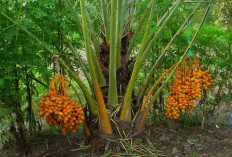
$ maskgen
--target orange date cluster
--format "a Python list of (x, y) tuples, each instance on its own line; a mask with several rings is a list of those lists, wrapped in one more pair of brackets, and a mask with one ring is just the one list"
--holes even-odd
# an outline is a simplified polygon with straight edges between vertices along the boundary
[(203, 71), (199, 68), (199, 64), (197, 58), (195, 57), (186, 57), (179, 68), (177, 69), (175, 78), (174, 83), (172, 87), (166, 102), (166, 110), (165, 114), (167, 118), (174, 119), (178, 119), (181, 114), (181, 113), (185, 113), (187, 110), (191, 115), (194, 105), (194, 101), (198, 100), (201, 98), (202, 94), (202, 90), (203, 88), (207, 90), (211, 86), (212, 82), (212, 80), (208, 70), (204, 71)]
[(39, 108), (38, 108), (40, 116), (45, 116), (46, 120), (49, 124), (58, 125), (61, 129), (64, 134), (69, 130), (73, 130), (72, 131), (74, 134), (78, 128), (78, 124), (82, 124), (84, 119), (84, 114), (83, 109), (79, 104), (79, 103), (74, 101), (71, 96), (72, 95), (68, 94), (69, 90), (64, 76), (62, 75), (55, 75), (51, 81), (49, 87), (49, 89), (48, 93), (44, 94), (41, 99)]

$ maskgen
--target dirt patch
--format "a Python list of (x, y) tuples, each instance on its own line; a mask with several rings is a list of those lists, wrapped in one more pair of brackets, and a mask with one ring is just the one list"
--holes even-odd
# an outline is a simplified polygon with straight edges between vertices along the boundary
[(205, 128), (203, 131), (200, 126), (196, 126), (186, 129), (171, 129), (164, 125), (160, 125), (150, 132), (154, 136), (150, 136), (153, 140), (157, 149), (161, 151), (167, 156), (196, 157), (194, 156), (206, 157), (219, 156), (228, 157), (232, 157), (232, 133), (226, 133), (226, 127), (222, 125), (218, 128)]
[[(53, 132), (43, 132), (37, 135), (29, 141), (32, 151), (32, 157), (68, 157), (85, 156), (89, 156), (91, 152), (91, 150), (90, 146), (86, 145), (83, 139), (83, 134), (81, 131), (74, 134), (69, 133), (65, 135), (64, 135), (60, 132), (55, 131)], [(14, 147), (10, 146), (9, 148), (5, 150), (3, 156), (8, 157), (19, 157), (19, 154), (17, 154), (15, 145)]]
[[(177, 127), (171, 127), (165, 124), (161, 124), (155, 127), (150, 127), (146, 132), (147, 136), (153, 144), (154, 148), (149, 149), (148, 151), (153, 151), (146, 154), (146, 150), (144, 150), (148, 148), (145, 141), (136, 145), (132, 143), (133, 147), (129, 147), (123, 152), (115, 152), (112, 150), (105, 150), (105, 152), (94, 154), (93, 153), (91, 146), (86, 144), (83, 139), (83, 133), (70, 134), (64, 135), (58, 132), (45, 133), (39, 134), (37, 136), (30, 140), (31, 148), (32, 146), (33, 157), (64, 157), (99, 156), (156, 156), (191, 157), (213, 157), (211, 156), (232, 157), (232, 133), (227, 133), (225, 125), (218, 126), (220, 128), (213, 127), (209, 127), (202, 130), (199, 126), (195, 126), (188, 128), (184, 128), (177, 124), (174, 125)], [(20, 156), (15, 152), (13, 147), (7, 149), (4, 156), (9, 157), (13, 157)], [(143, 150), (143, 155), (136, 153), (137, 152), (142, 152)]]

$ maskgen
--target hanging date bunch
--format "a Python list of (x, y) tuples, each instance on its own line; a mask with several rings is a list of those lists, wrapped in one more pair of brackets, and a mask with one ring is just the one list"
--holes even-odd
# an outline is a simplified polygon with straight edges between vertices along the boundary
[(43, 95), (40, 101), (40, 105), (38, 109), (39, 111), (40, 116), (45, 116), (46, 120), (49, 124), (58, 125), (61, 129), (64, 134), (69, 130), (73, 130), (72, 131), (74, 134), (78, 128), (78, 124), (79, 124), (83, 123), (84, 117), (84, 113), (82, 108), (78, 103), (73, 100), (68, 87), (67, 82), (64, 76), (62, 75), (54, 75), (49, 85), (49, 89), (47, 93)]
[(168, 118), (173, 119), (178, 119), (182, 112), (183, 113), (188, 112), (191, 114), (194, 106), (194, 101), (196, 101), (200, 99), (202, 95), (202, 89), (208, 90), (212, 83), (212, 80), (208, 70), (204, 71), (200, 69), (198, 60), (196, 56), (191, 57), (187, 56), (183, 61), (181, 65), (181, 67), (178, 67), (175, 78), (174, 83), (172, 87), (166, 102), (166, 110), (165, 114)]

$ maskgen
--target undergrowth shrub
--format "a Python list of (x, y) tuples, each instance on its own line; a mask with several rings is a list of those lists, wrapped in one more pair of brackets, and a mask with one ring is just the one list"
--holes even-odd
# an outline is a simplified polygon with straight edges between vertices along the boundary
[(11, 115), (13, 114), (12, 110), (8, 108), (4, 108), (4, 107), (1, 103), (0, 105), (0, 149), (1, 149), (6, 145), (7, 145), (8, 142), (14, 139), (14, 137), (12, 133), (11, 134), (10, 130), (11, 124), (12, 126), (15, 120), (15, 117)]

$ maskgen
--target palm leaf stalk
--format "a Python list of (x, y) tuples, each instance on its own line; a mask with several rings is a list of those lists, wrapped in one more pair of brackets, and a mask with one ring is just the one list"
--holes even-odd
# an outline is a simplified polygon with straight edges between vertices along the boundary
[[(99, 85), (101, 86), (105, 86), (106, 85), (106, 81), (104, 76), (102, 72), (102, 69), (98, 60), (98, 58), (95, 53), (92, 54), (94, 65), (95, 65), (95, 69), (97, 77), (99, 81)], [(93, 48), (91, 46), (92, 51), (90, 52), (93, 52)]]
[(84, 132), (87, 137), (90, 137), (91, 135), (90, 129), (89, 128), (86, 122), (87, 121), (83, 121)]
[[(133, 69), (131, 78), (127, 87), (125, 96), (124, 97), (123, 105), (120, 117), (121, 120), (126, 121), (131, 121), (131, 110), (130, 112), (131, 106), (131, 99), (133, 87), (142, 63), (143, 63), (144, 60), (146, 55), (150, 50), (154, 42), (155, 41), (156, 41), (163, 31), (165, 27), (169, 20), (182, 2), (184, 1), (182, 0), (180, 0), (170, 13), (159, 29), (151, 40), (148, 45), (147, 42), (143, 42), (139, 50), (134, 67)], [(148, 38), (148, 33), (147, 35), (145, 32), (144, 37)]]
[(201, 5), (199, 4), (193, 11), (189, 16), (183, 23), (176, 33), (175, 34), (162, 52), (159, 57), (156, 61), (148, 75), (140, 86), (139, 95), (138, 93), (137, 101), (137, 105), (139, 105), (146, 92), (146, 90), (151, 79), (158, 67), (162, 61), (164, 57), (167, 53), (170, 47), (175, 40), (180, 34), (189, 20), (191, 19), (199, 7)]
[(95, 55), (96, 56), (100, 55), (99, 54), (100, 49), (99, 46), (100, 45), (99, 42), (96, 31), (95, 30), (93, 26), (89, 15), (88, 10), (86, 10), (86, 14), (89, 30), (90, 30), (91, 38), (93, 44)]
[[(132, 38), (129, 45), (128, 52), (129, 53), (131, 52), (134, 45), (135, 39), (137, 35), (140, 30), (143, 23), (149, 12), (151, 8), (152, 0), (148, 5), (145, 11), (137, 25), (135, 30), (134, 33), (135, 34)], [(160, 27), (160, 26), (163, 22), (165, 20), (175, 7), (178, 1), (175, 3), (169, 8), (158, 22), (156, 26), (154, 27)], [(149, 42), (152, 38), (152, 34), (150, 34), (148, 38), (148, 40)]]
[(90, 37), (88, 27), (86, 15), (85, 6), (84, 0), (80, 0), (80, 4), (82, 20), (82, 24), (84, 36), (85, 43), (87, 54), (87, 60), (88, 60), (90, 76), (91, 76), (95, 93), (96, 93), (96, 97), (98, 105), (97, 104), (98, 109), (99, 123), (99, 129), (104, 133), (108, 134), (112, 134), (112, 130), (106, 107), (103, 97), (98, 81), (96, 73), (94, 66), (93, 58), (92, 54), (94, 54), (91, 52), (92, 50)]
[(121, 66), (121, 37), (123, 32), (124, 16), (126, 4), (126, 0), (118, 0), (117, 3), (117, 15), (116, 32), (116, 70), (120, 68)]
[(158, 22), (156, 26), (157, 27), (161, 26), (161, 25), (172, 11), (178, 3), (180, 1), (175, 1), (177, 2), (173, 4), (165, 13)]
[[(97, 56), (96, 56), (99, 52), (99, 42), (98, 42), (95, 30), (94, 30), (90, 21), (89, 15), (87, 13), (87, 9), (86, 12), (86, 16), (89, 29), (90, 27), (91, 33), (91, 37), (94, 48), (95, 51), (90, 51), (92, 52), (96, 52), (91, 56), (93, 56), (93, 60), (96, 67), (95, 70), (96, 68), (96, 72), (99, 82), (99, 83), (101, 86), (105, 86), (106, 84), (106, 82), (103, 74), (102, 71), (100, 64), (99, 64)], [(78, 17), (78, 15), (76, 11), (75, 12), (75, 7), (72, 7), (72, 5), (70, 1), (71, 0), (66, 0), (64, 1), (68, 4), (69, 8), (73, 14), (74, 18), (74, 19), (76, 22), (78, 29), (78, 30), (82, 30), (80, 29), (82, 28), (80, 23), (81, 23)], [(81, 33), (82, 36), (84, 32), (80, 31)]]
[(69, 66), (64, 62), (60, 59), (59, 58), (59, 62), (62, 67), (64, 67), (64, 68), (69, 74), (77, 83), (81, 89), (89, 106), (91, 114), (95, 115), (96, 117), (97, 113), (97, 109), (95, 103), (95, 102), (89, 92), (87, 87), (84, 84), (77, 74), (76, 75), (75, 71), (71, 70)]
[(157, 91), (154, 96), (153, 95), (149, 103), (142, 116), (137, 129), (139, 130), (137, 131), (142, 131), (143, 127), (144, 129), (145, 121), (149, 111), (153, 105), (155, 101), (159, 95), (160, 93), (163, 89), (168, 83), (172, 77), (175, 73), (176, 70), (188, 53), (190, 48), (191, 48), (196, 39), (196, 38), (198, 35), (205, 20), (210, 8), (210, 4), (209, 4), (206, 10), (199, 26), (192, 39), (184, 53), (179, 61), (178, 62), (176, 67), (175, 65), (175, 67), (168, 76), (164, 83), (163, 83)]
[(89, 74), (88, 70), (86, 66), (83, 62), (79, 54), (78, 55), (75, 49), (69, 40), (68, 41), (67, 37), (65, 42), (71, 51), (73, 55), (75, 60), (77, 60), (77, 63), (78, 61), (80, 67), (84, 74), (86, 79), (87, 79), (88, 83), (93, 95), (95, 95), (94, 90), (92, 85), (92, 81)]
[(144, 13), (138, 23), (135, 29), (134, 33), (135, 35), (131, 38), (127, 52), (130, 53), (131, 53), (133, 47), (135, 43), (135, 38), (140, 30), (144, 21), (150, 12), (152, 1), (151, 1), (148, 5)]
[[(170, 17), (168, 16), (176, 11), (175, 10), (179, 7), (177, 6), (181, 4), (180, 1), (181, 0), (176, 1), (170, 8), (169, 8), (158, 22), (155, 27), (157, 27), (157, 28), (161, 26), (162, 25), (164, 21), (167, 21), (165, 20)], [(148, 41), (151, 41), (152, 39), (154, 34), (150, 34), (148, 38)]]
[(175, 64), (165, 72), (163, 73), (161, 77), (157, 80), (149, 91), (147, 95), (143, 101), (142, 106), (141, 104), (140, 112), (143, 112), (144, 109), (147, 102), (148, 102), (149, 98), (154, 90), (155, 88), (158, 84), (166, 75), (167, 73), (168, 75), (168, 71), (169, 72), (174, 68), (176, 67), (176, 64)]
[(131, 122), (131, 97), (134, 83), (138, 73), (139, 69), (141, 63), (140, 63), (147, 40), (148, 35), (149, 36), (151, 25), (152, 20), (154, 16), (155, 1), (153, 0), (152, 3), (152, 4), (149, 17), (145, 31), (143, 39), (142, 44), (138, 53), (137, 57), (132, 74), (131, 78), (127, 87), (123, 102), (123, 104), (120, 116), (120, 120), (127, 121)]
[(115, 31), (116, 25), (116, 17), (117, 5), (117, 1), (113, 0), (111, 0), (111, 8), (110, 25), (110, 52), (109, 61), (110, 59), (109, 68), (109, 83), (108, 100), (108, 104), (110, 105), (114, 105), (118, 103), (117, 87), (116, 74), (116, 34), (117, 32)]
[(172, 10), (168, 16), (164, 21), (157, 32), (153, 35), (153, 39), (152, 37), (151, 40), (149, 38), (150, 43), (149, 41), (146, 47), (146, 50), (144, 52), (141, 61), (142, 59), (142, 64), (145, 59), (147, 54), (151, 49), (154, 43), (158, 38), (164, 30), (165, 27), (170, 19), (174, 14), (175, 12), (178, 8), (183, 2), (183, 0), (179, 0), (177, 3), (177, 4)]
[(106, 85), (106, 81), (102, 71), (102, 69), (98, 60), (99, 52), (100, 51), (99, 47), (99, 43), (98, 38), (95, 31), (93, 27), (87, 10), (86, 11), (86, 15), (87, 21), (91, 36), (92, 44), (93, 42), (94, 52), (92, 49), (93, 54), (92, 57), (93, 55), (93, 60), (95, 67), (96, 72), (98, 80), (99, 80), (99, 84), (100, 86), (104, 86)]
[(108, 20), (109, 15), (107, 7), (106, 2), (105, 0), (101, 0), (101, 7), (103, 15), (103, 19), (105, 34), (106, 40), (109, 45), (110, 37), (110, 31), (109, 18)]

